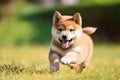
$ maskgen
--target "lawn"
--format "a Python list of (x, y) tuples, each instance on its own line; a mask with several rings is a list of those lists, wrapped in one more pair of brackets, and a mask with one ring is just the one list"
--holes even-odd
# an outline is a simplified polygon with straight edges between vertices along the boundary
[[(52, 17), (55, 10), (59, 10), (62, 14), (74, 14), (75, 12), (79, 12), (82, 14), (83, 18), (83, 25), (93, 25), (95, 24), (98, 29), (98, 33), (103, 33), (104, 35), (98, 35), (98, 39), (100, 39), (98, 42), (102, 40), (102, 38), (105, 43), (103, 36), (108, 34), (104, 29), (101, 24), (106, 24), (101, 22), (101, 18), (105, 22), (106, 19), (109, 24), (108, 27), (110, 26), (115, 27), (111, 28), (113, 33), (115, 32), (114, 28), (118, 31), (118, 33), (120, 29), (115, 26), (111, 25), (112, 24), (116, 24), (118, 27), (120, 19), (119, 13), (119, 8), (120, 0), (112, 1), (114, 0), (89, 0), (91, 1), (86, 0), (81, 3), (74, 6), (68, 7), (64, 7), (64, 8), (57, 6), (54, 8), (49, 9), (41, 7), (40, 5), (24, 3), (19, 3), (18, 1), (16, 8), (16, 12), (14, 16), (3, 19), (0, 23), (0, 80), (120, 80), (120, 44), (106, 44), (108, 43), (100, 44), (95, 44), (94, 53), (92, 58), (91, 63), (87, 69), (83, 72), (81, 73), (77, 73), (72, 70), (68, 67), (64, 65), (61, 64), (60, 69), (58, 72), (52, 73), (49, 71), (49, 65), (48, 56), (49, 48), (48, 44), (50, 43), (51, 37), (50, 31), (52, 23)], [(25, 46), (26, 44), (29, 45), (29, 46)], [(30, 46), (31, 45), (36, 45), (34, 46)], [(116, 13), (116, 15), (113, 14)], [(105, 34), (103, 32), (105, 31)], [(104, 12), (107, 11), (106, 13)], [(95, 23), (96, 20), (96, 25)], [(100, 27), (99, 26), (100, 23)]]
[(72, 70), (68, 67), (64, 65), (61, 64), (60, 70), (58, 72), (52, 73), (49, 70), (48, 54), (49, 50), (49, 46), (30, 46), (12, 47), (0, 47), (0, 80), (120, 80), (120, 45), (110, 44), (97, 44), (94, 49), (94, 54), (91, 63), (87, 69), (82, 73), (77, 73)]

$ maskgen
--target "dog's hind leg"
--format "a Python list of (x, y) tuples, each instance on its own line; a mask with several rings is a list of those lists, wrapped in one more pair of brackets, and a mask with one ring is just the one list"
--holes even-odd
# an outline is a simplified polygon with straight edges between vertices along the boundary
[(75, 64), (70, 66), (72, 70), (73, 68), (76, 72), (81, 73), (85, 68), (84, 64), (82, 63), (80, 64)]

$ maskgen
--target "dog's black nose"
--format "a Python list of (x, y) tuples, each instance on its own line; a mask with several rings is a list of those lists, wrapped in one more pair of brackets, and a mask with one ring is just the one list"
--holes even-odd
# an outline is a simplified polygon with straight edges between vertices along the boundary
[(65, 39), (68, 37), (65, 35), (63, 35), (62, 38)]

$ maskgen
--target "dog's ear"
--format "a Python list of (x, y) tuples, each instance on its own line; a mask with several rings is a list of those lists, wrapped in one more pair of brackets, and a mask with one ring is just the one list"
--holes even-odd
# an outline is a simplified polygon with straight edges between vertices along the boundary
[(75, 13), (73, 17), (73, 19), (78, 25), (82, 26), (82, 19), (80, 13)]
[(53, 16), (53, 24), (57, 23), (61, 18), (62, 14), (61, 16), (60, 12), (56, 11), (55, 12)]
[(91, 27), (86, 27), (82, 29), (84, 33), (89, 34), (91, 34), (95, 32), (97, 28)]

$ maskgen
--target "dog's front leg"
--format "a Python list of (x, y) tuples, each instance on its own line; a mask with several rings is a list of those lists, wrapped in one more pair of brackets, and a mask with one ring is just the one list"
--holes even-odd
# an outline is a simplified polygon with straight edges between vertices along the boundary
[(72, 64), (76, 64), (77, 62), (77, 58), (79, 55), (77, 53), (73, 52), (67, 52), (69, 53), (65, 53), (67, 54), (61, 58), (61, 63), (69, 65)]
[(51, 72), (59, 70), (59, 60), (60, 58), (58, 54), (52, 51), (50, 51), (49, 55), (50, 67), (50, 71), (53, 71)]
[(82, 55), (81, 55), (78, 53), (72, 52), (68, 52), (66, 55), (61, 58), (61, 63), (68, 65), (77, 72), (81, 72), (81, 69), (79, 64), (83, 62), (83, 60)]

